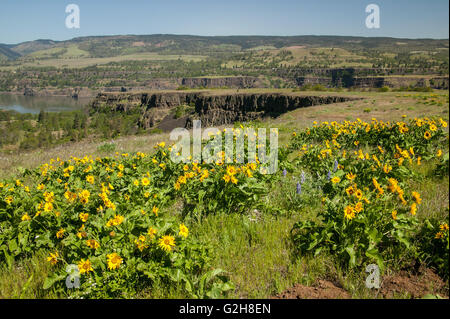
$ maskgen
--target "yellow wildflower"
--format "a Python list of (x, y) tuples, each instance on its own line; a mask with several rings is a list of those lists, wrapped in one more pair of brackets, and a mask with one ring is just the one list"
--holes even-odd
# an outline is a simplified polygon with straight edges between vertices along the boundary
[(88, 239), (90, 240), (86, 240), (86, 245), (92, 249), (97, 249), (100, 245), (97, 241), (93, 239)]
[(51, 256), (47, 257), (47, 261), (51, 263), (53, 265), (54, 265), (58, 262), (58, 258), (59, 256), (58, 252), (53, 252), (55, 253), (50, 253), (50, 255)]
[(175, 239), (173, 236), (169, 235), (165, 236), (164, 236), (159, 239), (159, 246), (164, 250), (167, 252), (171, 251), (173, 246), (175, 246)]
[(83, 274), (88, 273), (93, 270), (91, 262), (90, 262), (88, 258), (87, 260), (81, 259), (79, 263), (78, 264), (78, 269), (80, 274)]
[(183, 224), (181, 224), (179, 228), (179, 235), (185, 237), (185, 238), (187, 237), (189, 232), (187, 227)]

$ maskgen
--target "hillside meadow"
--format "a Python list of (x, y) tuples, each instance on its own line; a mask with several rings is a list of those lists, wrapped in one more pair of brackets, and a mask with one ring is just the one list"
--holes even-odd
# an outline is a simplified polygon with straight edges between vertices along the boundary
[[(155, 133), (104, 140), (93, 137), (47, 149), (0, 156), (0, 297), (6, 298), (267, 298), (275, 296), (296, 285), (311, 287), (324, 280), (343, 290), (352, 298), (397, 298), (448, 297), (448, 225), (449, 221), (448, 136), (448, 91), (427, 92), (338, 92), (343, 95), (362, 97), (362, 100), (297, 109), (278, 117), (247, 123), (235, 123), (233, 128), (218, 127), (217, 138), (223, 138), (224, 129), (232, 129), (236, 136), (244, 134), (244, 127), (279, 129), (279, 169), (275, 175), (261, 174), (261, 163), (174, 163), (167, 155), (173, 150), (168, 133)], [(376, 264), (381, 271), (382, 289), (366, 288), (368, 264)], [(67, 265), (76, 265), (80, 281), (80, 289), (66, 289)], [(423, 289), (418, 292), (406, 285), (394, 288), (387, 283), (406, 276), (414, 277)], [(431, 272), (435, 281), (428, 281)]]

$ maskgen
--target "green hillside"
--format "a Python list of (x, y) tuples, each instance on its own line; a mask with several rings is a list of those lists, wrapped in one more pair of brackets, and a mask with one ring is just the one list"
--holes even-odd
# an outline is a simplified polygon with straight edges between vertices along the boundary
[(237, 52), (249, 49), (270, 47), (279, 49), (283, 47), (296, 46), (321, 47), (338, 47), (349, 50), (373, 50), (393, 52), (426, 51), (441, 49), (448, 49), (449, 45), (448, 39), (413, 39), (377, 38), (337, 36), (215, 36), (209, 37), (203, 36), (155, 34), (155, 35), (94, 36), (76, 38), (65, 41), (39, 40), (26, 42), (12, 46), (11, 50), (22, 55), (26, 55), (34, 52), (48, 49), (66, 47), (74, 45), (80, 50), (89, 52), (91, 57), (106, 57), (143, 52), (156, 52), (168, 54), (198, 54), (226, 52)]

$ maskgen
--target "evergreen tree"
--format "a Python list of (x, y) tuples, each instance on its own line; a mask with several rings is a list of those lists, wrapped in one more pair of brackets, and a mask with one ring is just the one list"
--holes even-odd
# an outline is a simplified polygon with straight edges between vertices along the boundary
[(81, 120), (79, 114), (80, 113), (75, 113), (74, 120), (73, 119), (73, 124), (72, 128), (75, 130), (79, 129), (81, 125)]
[(38, 122), (40, 123), (44, 123), (44, 122), (46, 118), (46, 114), (43, 109), (41, 109), (38, 116)]

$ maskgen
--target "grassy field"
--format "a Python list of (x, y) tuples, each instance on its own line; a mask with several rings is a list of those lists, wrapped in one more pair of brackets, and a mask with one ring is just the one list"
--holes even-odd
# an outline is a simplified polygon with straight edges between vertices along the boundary
[[(190, 235), (211, 245), (213, 249), (211, 267), (225, 270), (236, 287), (227, 296), (233, 298), (267, 298), (275, 295), (298, 283), (309, 286), (321, 279), (327, 279), (349, 292), (353, 298), (380, 298), (378, 291), (365, 288), (366, 271), (343, 269), (332, 254), (320, 254), (317, 258), (309, 255), (297, 256), (289, 233), (298, 219), (312, 219), (321, 207), (320, 198), (312, 198), (308, 205), (288, 210), (288, 214), (267, 213), (256, 210), (244, 214), (208, 215), (200, 221), (188, 217)], [(372, 118), (385, 121), (400, 121), (417, 117), (431, 117), (449, 119), (448, 91), (431, 93), (377, 92), (334, 92), (330, 94), (361, 97), (362, 100), (297, 109), (282, 116), (248, 124), (259, 127), (279, 128), (279, 145), (287, 144), (293, 132), (298, 132), (312, 126), (313, 121), (353, 121), (359, 119), (370, 122)], [(154, 144), (164, 141), (168, 142), (168, 134), (150, 134), (152, 135), (121, 137), (113, 141), (86, 140), (52, 149), (34, 151), (26, 154), (1, 156), (0, 161), (0, 179), (14, 177), (25, 168), (34, 168), (57, 157), (67, 161), (71, 156), (80, 157), (87, 155), (95, 157), (113, 156), (117, 153), (154, 152)], [(42, 285), (51, 268), (45, 260), (48, 252), (42, 251), (8, 267), (5, 263), (0, 270), (0, 298), (52, 298), (62, 297), (51, 290), (43, 290)], [(449, 195), (448, 191), (449, 183), (448, 174), (441, 179), (424, 173), (426, 177), (418, 182), (409, 181), (422, 196), (423, 203), (418, 217), (419, 221), (432, 217), (448, 219)], [(286, 195), (296, 185), (288, 181), (276, 184), (265, 199), (274, 207), (291, 207), (292, 203)], [(167, 287), (162, 284), (151, 290), (142, 289), (137, 298), (187, 298), (181, 287), (173, 286)], [(176, 204), (163, 212), (183, 221)], [(387, 269), (386, 276), (400, 272), (401, 264), (396, 265)], [(424, 172), (432, 169), (432, 164), (426, 164), (419, 169)], [(409, 298), (410, 294), (406, 291), (395, 296), (399, 298)], [(303, 92), (312, 95), (327, 95), (331, 92)], [(265, 92), (254, 89), (247, 92)], [(278, 90), (285, 94), (291, 90)], [(445, 287), (448, 295), (448, 278)]]
[[(341, 48), (331, 48), (323, 47), (319, 48), (300, 46), (293, 46), (276, 49), (272, 47), (258, 47), (247, 50), (255, 53), (253, 57), (249, 59), (249, 63), (262, 66), (267, 65), (275, 61), (286, 66), (294, 66), (306, 62), (311, 65), (324, 63), (327, 62), (331, 68), (350, 67), (372, 67), (372, 65), (364, 56), (356, 54)], [(245, 62), (237, 60), (229, 60), (224, 65), (231, 68), (232, 66), (239, 67)], [(281, 58), (280, 54), (287, 51), (290, 55), (288, 58)]]
[(30, 57), (40, 59), (50, 58), (55, 55), (62, 59), (89, 57), (89, 53), (86, 51), (79, 49), (78, 46), (74, 45), (70, 45), (64, 48), (53, 48), (44, 50), (36, 51), (30, 54)]
[(51, 58), (50, 54), (61, 51), (61, 48), (56, 48), (35, 52), (31, 55), (37, 59), (33, 60), (28, 58), (19, 64), (10, 66), (1, 66), (0, 70), (14, 70), (25, 67), (45, 67), (68, 68), (82, 68), (90, 66), (107, 64), (112, 62), (135, 61), (171, 61), (180, 59), (184, 61), (200, 61), (206, 58), (205, 56), (193, 55), (162, 55), (155, 53), (139, 53), (112, 57), (98, 58), (89, 57), (81, 50), (75, 47), (69, 47), (69, 50), (58, 58)]

